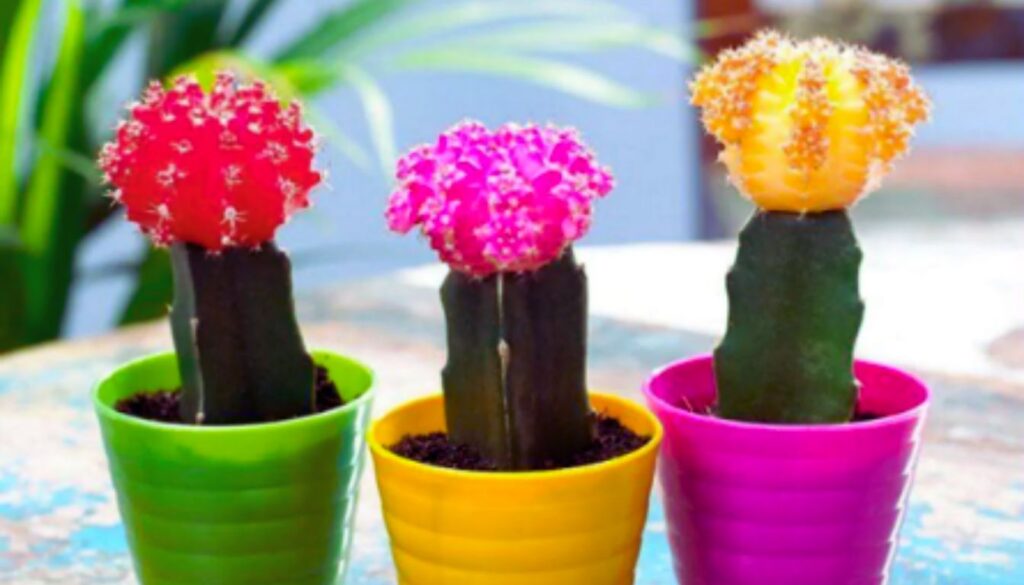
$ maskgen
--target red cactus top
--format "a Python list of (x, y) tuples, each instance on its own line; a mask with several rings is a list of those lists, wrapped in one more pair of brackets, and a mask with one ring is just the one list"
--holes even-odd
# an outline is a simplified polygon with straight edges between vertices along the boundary
[(303, 124), (298, 103), (283, 105), (263, 81), (241, 86), (230, 73), (219, 73), (211, 91), (206, 93), (192, 77), (178, 78), (168, 90), (155, 81), (146, 90), (141, 101), (130, 106), (128, 120), (120, 122), (114, 139), (103, 147), (99, 161), (106, 180), (113, 188), (111, 196), (125, 206), (128, 219), (136, 223), (157, 245), (164, 246), (179, 241), (197, 244), (215, 252), (230, 246), (255, 247), (272, 238), (277, 230), (296, 210), (309, 207), (309, 191), (321, 181), (321, 173), (314, 169), (314, 132)]
[(397, 171), (398, 186), (390, 198), (386, 213), (389, 229), (404, 234), (417, 225), (444, 262), (459, 271), (481, 277), (500, 272), (521, 272), (534, 270), (558, 258), (569, 245), (589, 230), (593, 201), (606, 195), (615, 184), (609, 171), (597, 163), (593, 154), (572, 129), (506, 124), (493, 132), (478, 122), (465, 121), (444, 132), (434, 144), (416, 147), (399, 160)]

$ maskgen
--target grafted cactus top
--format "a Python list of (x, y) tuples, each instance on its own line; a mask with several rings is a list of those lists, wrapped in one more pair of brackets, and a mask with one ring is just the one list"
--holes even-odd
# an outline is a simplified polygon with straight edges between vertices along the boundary
[(321, 181), (321, 173), (314, 169), (314, 133), (302, 122), (300, 106), (295, 102), (284, 106), (266, 85), (259, 81), (240, 86), (231, 74), (220, 73), (208, 94), (190, 77), (179, 78), (168, 90), (155, 81), (147, 88), (141, 101), (129, 106), (129, 118), (119, 124), (114, 140), (103, 147), (99, 164), (112, 188), (111, 196), (125, 206), (128, 219), (136, 223), (158, 246), (179, 242), (198, 244), (213, 252), (230, 246), (255, 247), (273, 238), (276, 229), (295, 211), (309, 206), (309, 191)]
[(396, 176), (399, 184), (390, 198), (386, 213), (389, 228), (403, 234), (418, 225), (444, 262), (456, 270), (482, 278), (498, 272), (522, 272), (534, 270), (558, 258), (569, 245), (589, 230), (593, 200), (604, 196), (614, 187), (611, 172), (597, 163), (592, 152), (580, 141), (575, 130), (545, 126), (505, 124), (493, 132), (476, 121), (465, 121), (442, 133), (435, 143), (415, 148), (398, 160)]
[(913, 81), (906, 65), (860, 48), (818, 39), (801, 43), (768, 30), (738, 49), (723, 52), (715, 62), (702, 69), (692, 84), (692, 104), (701, 107), (704, 126), (724, 146), (721, 156), (735, 185), (761, 209), (805, 213), (847, 208), (877, 186), (894, 161), (907, 150), (915, 125), (929, 118), (930, 101)]

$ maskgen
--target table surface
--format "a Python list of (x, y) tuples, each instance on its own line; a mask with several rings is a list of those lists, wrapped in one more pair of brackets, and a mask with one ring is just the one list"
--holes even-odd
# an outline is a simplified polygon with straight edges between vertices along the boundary
[[(896, 363), (919, 373), (935, 388), (935, 400), (891, 582), (898, 584), (1024, 584), (1024, 265), (1024, 223), (1004, 222), (941, 228), (927, 226), (880, 229), (861, 235), (866, 255), (862, 281), (868, 311), (858, 350), (861, 356)], [(135, 582), (88, 393), (104, 372), (138, 355), (171, 347), (166, 323), (130, 328), (101, 338), (50, 345), (0, 358), (0, 583), (122, 584)], [(725, 321), (722, 279), (734, 253), (733, 243), (637, 245), (580, 250), (591, 281), (590, 385), (638, 399), (641, 380), (652, 368), (682, 356), (710, 350)], [(378, 414), (411, 397), (437, 390), (444, 355), (443, 322), (435, 289), (443, 270), (431, 267), (333, 287), (300, 297), (297, 304), (309, 345), (336, 348), (373, 364), (379, 375)], [(372, 473), (366, 473), (347, 584), (382, 585), (395, 582)], [(664, 521), (656, 491), (638, 570), (638, 585), (672, 584)]]

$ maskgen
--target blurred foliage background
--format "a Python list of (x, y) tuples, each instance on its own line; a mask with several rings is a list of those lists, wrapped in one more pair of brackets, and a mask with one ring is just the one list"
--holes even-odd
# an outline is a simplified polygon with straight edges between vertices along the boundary
[[(147, 79), (169, 79), (186, 71), (207, 79), (220, 67), (266, 78), (284, 98), (305, 99), (312, 121), (332, 148), (357, 165), (389, 169), (396, 155), (393, 125), (397, 114), (377, 77), (384, 71), (440, 71), (495, 75), (545, 87), (610, 107), (640, 108), (657, 99), (565, 56), (626, 48), (685, 62), (696, 60), (695, 50), (674, 31), (649, 25), (621, 5), (601, 0), (488, 0), (440, 3), (423, 11), (429, 0), (354, 0), (329, 9), (307, 29), (282, 43), (270, 57), (256, 58), (246, 46), (257, 29), (279, 25), (271, 20), (277, 0), (5, 0), (0, 5), (0, 292), (0, 352), (58, 337), (66, 320), (69, 295), (79, 278), (74, 261), (84, 239), (107, 222), (116, 211), (105, 197), (93, 160), (122, 111), (103, 89), (114, 65), (132, 45), (144, 54), (128, 95), (135, 93)], [(117, 268), (131, 273), (135, 287), (119, 314), (123, 324), (163, 315), (170, 296), (171, 277), (165, 253), (152, 249), (136, 262)], [(353, 139), (315, 107), (318, 94), (341, 87), (354, 93), (361, 105), (368, 141)], [(691, 38), (713, 35), (730, 26), (730, 22), (707, 22), (688, 31)]]
[(380, 216), (396, 151), (430, 138), (462, 115), (492, 124), (511, 119), (576, 125), (620, 181), (617, 195), (604, 202), (587, 244), (615, 244), (729, 236), (750, 212), (714, 163), (717, 148), (700, 132), (685, 99), (685, 78), (702, 56), (736, 44), (759, 26), (774, 26), (804, 37), (823, 33), (907, 58), (944, 115), (920, 131), (913, 154), (900, 164), (882, 192), (857, 208), (861, 223), (985, 221), (1024, 214), (1020, 191), (1024, 132), (1012, 105), (1021, 100), (1024, 12), (1018, 0), (554, 0), (0, 0), (0, 352), (66, 335), (92, 335), (116, 325), (154, 318), (165, 313), (171, 281), (165, 255), (146, 246), (104, 197), (93, 159), (130, 100), (147, 80), (191, 72), (208, 79), (218, 67), (267, 78), (282, 97), (303, 99), (312, 123), (326, 139), (321, 162), (335, 177), (316, 197), (318, 207), (281, 231), (281, 242), (292, 251), (297, 289), (377, 274), (433, 259), (423, 243), (387, 234)]

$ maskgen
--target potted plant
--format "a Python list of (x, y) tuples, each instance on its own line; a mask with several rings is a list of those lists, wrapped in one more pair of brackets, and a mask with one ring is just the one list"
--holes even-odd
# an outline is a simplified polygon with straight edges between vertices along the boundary
[(398, 187), (389, 200), (387, 219), (392, 230), (404, 233), (418, 226), (450, 270), (440, 291), (447, 324), (448, 361), (442, 373), (443, 395), (420, 399), (398, 407), (370, 426), (369, 441), (400, 583), (408, 585), (554, 584), (619, 585), (632, 582), (661, 432), (658, 422), (637, 405), (611, 395), (586, 393), (586, 278), (570, 247), (590, 226), (592, 202), (612, 190), (612, 177), (571, 129), (507, 124), (494, 131), (468, 120), (443, 133), (434, 144), (417, 147), (398, 161)]
[(170, 317), (175, 350), (122, 365), (98, 384), (94, 400), (138, 578), (144, 584), (196, 583), (223, 584), (284, 583), (333, 584), (346, 555), (362, 459), (363, 434), (369, 414), (373, 374), (363, 364), (330, 351), (306, 352), (294, 312), (289, 258), (273, 242), (274, 231), (295, 211), (309, 206), (309, 193), (322, 179), (313, 167), (314, 135), (303, 123), (298, 104), (282, 104), (264, 83), (241, 84), (224, 72), (208, 93), (193, 79), (181, 77), (167, 90), (154, 81), (102, 151), (100, 166), (127, 214), (158, 246), (169, 246), (174, 268), (174, 301)]
[(907, 147), (914, 126), (928, 117), (930, 104), (903, 65), (865, 50), (824, 41), (798, 42), (767, 31), (743, 47), (726, 52), (700, 72), (692, 86), (693, 103), (703, 109), (703, 124), (723, 145), (722, 156), (734, 185), (759, 208), (741, 233), (736, 261), (728, 276), (729, 315), (726, 336), (713, 354), (675, 362), (654, 373), (644, 387), (647, 400), (667, 430), (660, 473), (678, 581), (691, 585), (819, 585), (827, 583), (884, 584), (909, 488), (930, 393), (919, 379), (894, 367), (854, 359), (854, 345), (864, 310), (857, 287), (861, 254), (846, 210), (875, 185)]

